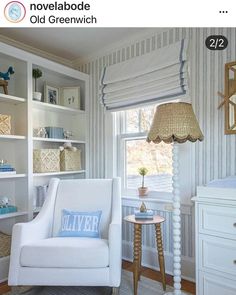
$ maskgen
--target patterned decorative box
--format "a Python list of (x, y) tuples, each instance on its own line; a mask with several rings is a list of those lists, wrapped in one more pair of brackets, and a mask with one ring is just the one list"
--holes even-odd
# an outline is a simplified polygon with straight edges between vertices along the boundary
[(8, 135), (11, 134), (11, 117), (10, 115), (6, 115), (0, 114), (0, 134)]
[(64, 149), (66, 150), (61, 151), (60, 156), (60, 170), (63, 171), (73, 171), (80, 170), (81, 168), (81, 151), (79, 150), (75, 151), (71, 151)]
[(10, 205), (7, 207), (3, 207), (1, 208), (0, 206), (0, 214), (5, 214), (17, 212), (17, 207), (15, 206)]
[(47, 131), (48, 137), (49, 138), (64, 139), (64, 132), (63, 128), (57, 127), (45, 127), (46, 131)]
[(59, 149), (34, 149), (33, 154), (33, 172), (36, 173), (59, 172), (60, 170), (60, 153)]
[(0, 258), (3, 257), (9, 256), (10, 255), (11, 241), (11, 236), (9, 235), (3, 234), (5, 233), (0, 232)]

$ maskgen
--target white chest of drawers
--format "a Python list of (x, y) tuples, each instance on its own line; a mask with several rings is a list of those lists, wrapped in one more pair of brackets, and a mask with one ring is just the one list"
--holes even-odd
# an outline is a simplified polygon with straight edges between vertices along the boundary
[(196, 283), (197, 295), (236, 295), (236, 189), (219, 188), (209, 187), (198, 187), (197, 192), (197, 196), (192, 199), (195, 201), (196, 247)]

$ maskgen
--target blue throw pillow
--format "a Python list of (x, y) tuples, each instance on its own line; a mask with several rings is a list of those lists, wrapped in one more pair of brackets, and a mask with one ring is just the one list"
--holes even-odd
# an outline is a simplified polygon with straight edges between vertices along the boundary
[(100, 236), (100, 231), (99, 231), (102, 212), (102, 211), (85, 212), (71, 211), (64, 209), (62, 211), (61, 228), (59, 232), (59, 237), (82, 237), (99, 238)]

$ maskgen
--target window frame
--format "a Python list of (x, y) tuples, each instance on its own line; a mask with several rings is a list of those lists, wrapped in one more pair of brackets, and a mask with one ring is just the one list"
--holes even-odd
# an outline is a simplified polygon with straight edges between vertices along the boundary
[[(117, 163), (116, 168), (117, 166), (117, 174), (121, 179), (121, 187), (122, 195), (125, 196), (138, 196), (138, 186), (137, 189), (128, 189), (126, 183), (127, 185), (126, 174), (127, 169), (126, 166), (126, 142), (130, 140), (144, 140), (147, 138), (148, 132), (141, 132), (125, 133), (125, 129), (126, 121), (125, 111), (120, 112), (115, 114), (115, 118), (117, 125), (116, 134), (117, 132), (117, 139), (116, 143), (117, 151), (117, 160), (116, 158)], [(172, 199), (172, 193), (168, 191), (162, 191), (164, 192), (158, 191), (149, 191), (148, 196), (150, 198), (163, 198), (163, 194), (165, 195), (165, 199), (170, 200)]]

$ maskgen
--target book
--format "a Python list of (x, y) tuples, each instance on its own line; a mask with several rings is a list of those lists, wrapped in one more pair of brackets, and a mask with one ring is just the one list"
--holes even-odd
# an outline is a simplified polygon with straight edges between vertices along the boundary
[(15, 170), (14, 168), (4, 168), (0, 167), (0, 172), (12, 171), (16, 171)]
[(153, 219), (153, 215), (149, 215), (151, 216), (135, 216), (135, 219)]
[(10, 206), (0, 208), (0, 214), (5, 214), (17, 212), (17, 207), (16, 206), (8, 205)]
[(10, 174), (8, 175), (12, 174), (16, 174), (16, 173), (15, 169), (14, 171), (0, 171), (0, 176), (3, 175), (7, 175)]
[(0, 169), (3, 168), (11, 168), (13, 167), (9, 164), (0, 164)]
[(143, 216), (141, 217), (146, 216), (153, 216), (153, 211), (152, 210), (148, 210), (145, 212), (140, 212), (140, 210), (135, 210), (134, 212), (135, 216)]
[(153, 212), (152, 210), (148, 210), (145, 212), (140, 212), (140, 210), (135, 210), (135, 219), (149, 219), (149, 220), (153, 219)]

